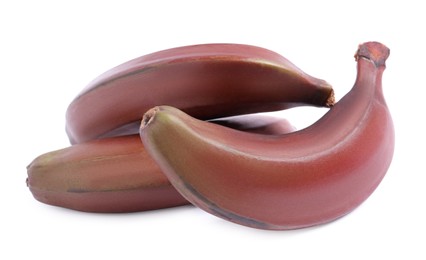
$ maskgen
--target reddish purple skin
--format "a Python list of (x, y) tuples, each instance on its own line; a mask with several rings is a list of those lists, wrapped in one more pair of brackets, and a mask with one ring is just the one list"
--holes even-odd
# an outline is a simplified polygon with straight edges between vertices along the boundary
[(205, 44), (171, 49), (143, 56), (118, 66), (104, 73), (89, 84), (69, 105), (66, 116), (66, 129), (71, 143), (79, 143), (105, 136), (111, 136), (110, 132), (134, 122), (139, 122), (143, 114), (151, 108), (158, 105), (169, 105), (174, 106), (197, 118), (204, 120), (235, 115), (279, 110), (301, 105), (330, 106), (335, 102), (331, 86), (324, 81), (306, 74), (285, 58), (271, 51), (253, 46), (234, 44)]
[[(28, 175), (27, 184), (36, 199), (47, 204), (87, 212), (119, 213), (152, 210), (172, 207), (189, 204), (173, 187), (157, 165), (146, 152), (140, 140), (139, 135), (134, 134), (128, 136), (112, 137), (76, 145), (63, 149), (44, 154), (36, 158), (28, 167)], [(285, 119), (260, 115), (248, 115), (214, 120), (216, 123), (244, 131), (275, 135), (292, 132), (296, 129)], [(127, 134), (137, 131), (139, 127), (135, 129), (130, 127), (120, 134)]]
[(393, 123), (382, 92), (382, 74), (385, 68), (384, 62), (390, 53), (385, 46), (374, 42), (361, 45), (357, 56), (358, 74), (354, 87), (319, 120), (309, 127), (286, 135), (277, 136), (255, 135), (233, 131), (220, 126), (213, 126), (190, 116), (172, 107), (161, 106), (147, 112), (140, 133), (147, 150), (156, 161), (176, 189), (193, 204), (219, 217), (247, 226), (264, 229), (295, 229), (327, 223), (348, 213), (365, 201), (377, 187), (385, 175), (392, 160), (394, 148), (394, 132)]

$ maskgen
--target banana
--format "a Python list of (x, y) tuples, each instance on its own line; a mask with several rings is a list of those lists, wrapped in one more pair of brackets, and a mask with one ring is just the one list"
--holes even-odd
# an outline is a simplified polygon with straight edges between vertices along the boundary
[(302, 228), (327, 223), (345, 215), (365, 201), (376, 188), (384, 177), (391, 163), (394, 149), (394, 127), (382, 90), (382, 76), (390, 50), (379, 42), (368, 42), (360, 45), (355, 56), (357, 63), (357, 76), (353, 88), (322, 117), (309, 127), (284, 135), (277, 136), (257, 135), (239, 132), (198, 120), (175, 108), (167, 106), (158, 106), (148, 111), (143, 117), (140, 134), (146, 149), (156, 161), (173, 185), (188, 201), (206, 211), (223, 219), (254, 228), (278, 230)]
[[(77, 144), (63, 149), (43, 154), (33, 160), (27, 168), (28, 177), (27, 184), (34, 197), (39, 201), (48, 204), (86, 212), (102, 212), (111, 213), (145, 211), (189, 204), (173, 187), (154, 161), (145, 151), (138, 134), (107, 138)], [(218, 124), (249, 132), (259, 132), (265, 134), (280, 134), (295, 131), (294, 127), (285, 119), (263, 115), (248, 115), (214, 120)]]
[(193, 116), (204, 120), (235, 115), (278, 110), (301, 105), (310, 105), (328, 108), (334, 104), (333, 88), (326, 82), (308, 75), (282, 56), (269, 50), (254, 46), (238, 44), (202, 44), (169, 49), (149, 54), (124, 63), (100, 75), (86, 86), (69, 105), (66, 112), (66, 131), (71, 143), (79, 143), (94, 139), (108, 137), (139, 130), (139, 126), (142, 115), (153, 106), (162, 105), (170, 105), (179, 108)]

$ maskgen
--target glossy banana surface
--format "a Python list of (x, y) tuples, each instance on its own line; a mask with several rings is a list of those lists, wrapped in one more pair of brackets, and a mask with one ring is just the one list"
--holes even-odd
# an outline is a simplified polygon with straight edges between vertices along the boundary
[(334, 104), (333, 90), (327, 82), (313, 77), (304, 72), (288, 60), (275, 52), (255, 46), (236, 44), (201, 44), (170, 49), (146, 55), (124, 63), (104, 73), (91, 82), (69, 105), (66, 115), (66, 130), (71, 143), (80, 143), (95, 139), (119, 135), (133, 130), (136, 124), (138, 130), (142, 115), (153, 106), (168, 105), (176, 107), (197, 118), (205, 120), (228, 116), (278, 110), (301, 105), (329, 107)]
[(390, 166), (394, 149), (394, 129), (392, 119), (382, 92), (382, 76), (390, 50), (379, 42), (368, 42), (360, 45), (355, 57), (357, 62), (357, 77), (353, 88), (320, 119), (307, 128), (280, 136), (256, 135), (237, 131), (198, 120), (175, 108), (168, 106), (159, 106), (148, 111), (143, 118), (140, 134), (147, 150), (156, 161), (173, 185), (188, 201), (204, 210), (221, 218), (240, 224), (256, 228), (280, 230), (301, 228), (326, 223), (347, 214), (366, 200), (379, 184)]
[[(156, 163), (145, 151), (138, 134), (124, 136), (105, 138), (75, 145), (59, 150), (46, 153), (34, 159), (27, 169), (28, 176), (27, 185), (36, 199), (44, 203), (76, 210), (91, 212), (118, 213), (152, 210), (190, 204), (173, 187)], [(282, 134), (296, 130), (286, 119), (264, 115), (248, 115), (213, 120), (215, 123), (248, 132), (257, 132), (265, 134)]]

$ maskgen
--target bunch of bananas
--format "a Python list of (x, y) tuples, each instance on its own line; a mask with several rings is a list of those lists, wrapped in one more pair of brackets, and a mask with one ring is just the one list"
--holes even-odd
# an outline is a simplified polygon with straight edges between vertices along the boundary
[[(355, 55), (358, 74), (353, 88), (339, 101), (335, 102), (333, 89), (326, 81), (310, 76), (281, 55), (259, 47), (239, 44), (207, 44), (179, 47), (145, 55), (115, 67), (96, 78), (71, 102), (66, 113), (66, 130), (72, 146), (40, 155), (29, 164), (27, 184), (35, 199), (48, 204), (88, 212), (133, 212), (191, 204), (224, 219), (254, 228), (279, 230), (301, 228), (329, 222), (346, 214), (366, 200), (379, 184), (390, 166), (394, 149), (394, 130), (392, 120), (383, 95), (381, 81), (389, 49), (379, 42), (367, 42), (360, 45)], [(307, 128), (296, 131), (287, 120), (254, 113), (281, 110), (303, 105), (330, 108), (324, 116)]]

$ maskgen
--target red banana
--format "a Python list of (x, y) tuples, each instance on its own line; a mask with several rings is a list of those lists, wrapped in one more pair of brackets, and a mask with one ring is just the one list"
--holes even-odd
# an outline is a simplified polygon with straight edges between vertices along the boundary
[[(74, 145), (66, 148), (41, 155), (35, 159), (27, 168), (28, 175), (27, 184), (36, 199), (47, 204), (88, 212), (106, 212), (110, 213), (143, 211), (189, 204), (172, 186), (155, 162), (145, 151), (139, 135), (133, 135), (100, 139)], [(286, 119), (257, 115), (248, 115), (224, 119), (214, 120), (214, 122), (248, 132), (258, 132), (266, 134), (280, 134), (295, 131)]]
[(279, 136), (257, 135), (240, 132), (198, 120), (175, 108), (167, 106), (160, 106), (152, 109), (145, 114), (142, 123), (140, 134), (146, 149), (153, 157), (176, 189), (193, 204), (210, 213), (222, 218), (239, 224), (262, 229), (294, 229), (326, 223), (347, 214), (368, 198), (384, 177), (392, 160), (394, 148), (394, 129), (392, 119), (382, 92), (382, 76), (390, 49), (378, 42), (368, 42), (360, 45), (355, 57), (357, 62), (357, 77), (353, 88), (320, 119), (307, 128), (288, 134)]
[(179, 108), (193, 116), (204, 120), (247, 113), (273, 111), (300, 105), (329, 106), (334, 104), (333, 90), (327, 82), (313, 77), (302, 71), (285, 58), (274, 52), (258, 47), (239, 44), (202, 44), (165, 50), (140, 57), (120, 65), (104, 73), (90, 83), (69, 105), (66, 115), (66, 129), (71, 143), (79, 143), (94, 139), (123, 134), (134, 131), (138, 132), (141, 116), (150, 108), (157, 105), (170, 105)]

